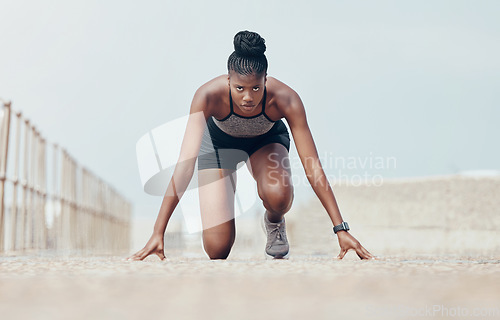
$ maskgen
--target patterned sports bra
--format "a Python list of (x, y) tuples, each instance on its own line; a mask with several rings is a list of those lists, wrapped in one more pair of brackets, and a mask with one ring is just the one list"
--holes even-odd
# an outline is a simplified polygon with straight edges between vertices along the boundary
[(214, 123), (224, 132), (229, 135), (236, 137), (255, 137), (266, 133), (272, 128), (276, 121), (271, 120), (265, 113), (265, 106), (267, 93), (265, 87), (262, 105), (262, 111), (257, 115), (249, 117), (245, 117), (234, 113), (231, 94), (229, 91), (230, 101), (230, 114), (223, 119), (219, 120), (212, 116)]

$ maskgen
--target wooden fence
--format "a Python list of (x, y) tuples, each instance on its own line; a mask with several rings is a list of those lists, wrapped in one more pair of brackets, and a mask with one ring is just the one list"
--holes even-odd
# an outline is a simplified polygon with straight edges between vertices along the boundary
[(66, 150), (55, 144), (49, 144), (31, 122), (24, 118), (20, 112), (13, 113), (10, 102), (0, 101), (4, 105), (0, 110), (0, 252), (37, 252), (42, 251), (83, 254), (117, 254), (128, 253), (130, 246), (130, 232), (131, 204), (113, 188), (87, 169), (79, 165)]

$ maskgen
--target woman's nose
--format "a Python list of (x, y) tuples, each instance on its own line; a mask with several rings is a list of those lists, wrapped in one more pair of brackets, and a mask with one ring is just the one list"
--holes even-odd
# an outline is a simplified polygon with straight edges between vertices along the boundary
[(253, 99), (250, 93), (245, 93), (243, 97), (243, 100), (246, 102), (252, 102), (253, 100)]

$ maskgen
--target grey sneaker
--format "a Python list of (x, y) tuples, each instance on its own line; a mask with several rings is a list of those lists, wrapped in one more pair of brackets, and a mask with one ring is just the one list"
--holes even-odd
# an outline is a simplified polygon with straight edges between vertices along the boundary
[(265, 229), (267, 236), (266, 253), (271, 256), (275, 258), (283, 258), (289, 251), (289, 246), (288, 241), (286, 235), (286, 231), (285, 218), (283, 217), (282, 221), (277, 223), (273, 223), (269, 221), (267, 217), (267, 212), (264, 215), (264, 221)]

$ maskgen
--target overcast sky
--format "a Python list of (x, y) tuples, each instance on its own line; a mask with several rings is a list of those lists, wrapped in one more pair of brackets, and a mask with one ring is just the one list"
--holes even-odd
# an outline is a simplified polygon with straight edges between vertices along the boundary
[[(232, 42), (235, 32), (248, 29), (259, 33), (266, 39), (269, 74), (288, 84), (299, 93), (305, 105), (310, 126), (329, 177), (364, 175), (388, 178), (442, 175), (471, 170), (499, 170), (500, 104), (500, 3), (496, 1), (281, 1), (257, 0), (245, 2), (227, 1), (0, 1), (0, 97), (12, 101), (14, 110), (20, 111), (36, 125), (44, 137), (63, 146), (82, 164), (113, 185), (135, 204), (136, 215), (156, 216), (161, 199), (144, 194), (138, 173), (135, 146), (140, 137), (153, 128), (187, 114), (193, 94), (200, 85), (214, 77), (226, 73), (226, 60), (233, 49)], [(303, 170), (298, 166), (293, 172), (298, 178), (303, 177)], [(296, 150), (292, 147), (291, 156), (296, 158)], [(375, 163), (384, 160), (385, 166)]]

